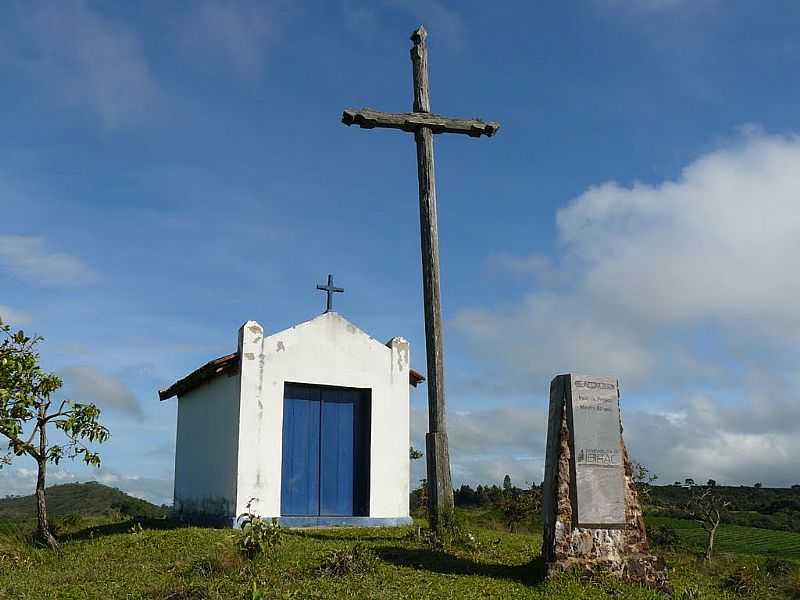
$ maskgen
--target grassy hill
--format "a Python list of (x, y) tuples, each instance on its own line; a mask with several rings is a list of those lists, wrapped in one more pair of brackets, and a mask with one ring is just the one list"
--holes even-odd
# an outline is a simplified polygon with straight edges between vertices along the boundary
[[(0, 600), (126, 598), (160, 600), (260, 599), (271, 598), (425, 598), (521, 598), (559, 600), (671, 600), (664, 594), (600, 577), (590, 581), (567, 575), (545, 582), (540, 554), (541, 532), (534, 527), (524, 533), (509, 533), (485, 510), (459, 510), (465, 532), (462, 540), (443, 548), (418, 537), (415, 527), (374, 529), (340, 528), (283, 531), (281, 545), (250, 562), (237, 551), (238, 531), (172, 526), (166, 520), (143, 521), (143, 530), (128, 523), (84, 519), (78, 530), (63, 533), (63, 555), (30, 546), (0, 532)], [(775, 558), (795, 551), (800, 535), (784, 532), (770, 539), (763, 530), (723, 526), (719, 555), (711, 565), (704, 563), (694, 549), (700, 529), (692, 522), (662, 521), (680, 530), (682, 546), (664, 553), (677, 600), (779, 600), (800, 598), (800, 565), (795, 561)], [(358, 567), (353, 574), (336, 573), (347, 565)]]
[[(47, 487), (47, 499), (48, 513), (50, 517), (57, 517), (69, 514), (78, 514), (82, 516), (107, 516), (118, 514), (148, 518), (157, 518), (166, 516), (165, 510), (144, 500), (130, 496), (120, 490), (94, 482), (72, 483)], [(35, 495), (0, 499), (0, 520), (17, 520), (34, 518), (36, 514)]]

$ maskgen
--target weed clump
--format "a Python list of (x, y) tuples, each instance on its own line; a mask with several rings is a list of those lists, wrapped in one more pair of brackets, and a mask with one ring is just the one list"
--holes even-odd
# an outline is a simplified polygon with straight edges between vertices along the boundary
[(351, 575), (358, 576), (371, 572), (376, 568), (378, 560), (375, 554), (368, 548), (361, 544), (356, 544), (350, 547), (332, 549), (326, 552), (321, 563), (315, 570), (315, 574), (319, 576), (331, 576), (338, 577)]
[(753, 567), (741, 566), (721, 579), (720, 586), (722, 590), (744, 595), (754, 595), (760, 587), (761, 581), (761, 575), (758, 567)]
[(251, 498), (247, 505), (247, 511), (240, 516), (241, 531), (238, 546), (243, 556), (251, 560), (263, 553), (274, 549), (282, 543), (283, 532), (275, 517), (268, 521), (254, 514), (252, 510), (252, 504), (256, 498)]
[(793, 564), (784, 559), (777, 557), (769, 557), (765, 562), (763, 566), (765, 573), (771, 577), (782, 577), (788, 575), (793, 569)]
[(676, 530), (672, 527), (668, 525), (659, 525), (657, 526), (647, 528), (647, 536), (649, 541), (655, 546), (663, 550), (670, 551), (675, 550), (679, 543), (679, 538)]
[(16, 549), (13, 545), (0, 543), (0, 574), (12, 571), (28, 565), (30, 561), (26, 556)]
[(675, 596), (676, 600), (701, 600), (703, 597), (699, 588), (697, 585), (690, 585), (682, 590)]

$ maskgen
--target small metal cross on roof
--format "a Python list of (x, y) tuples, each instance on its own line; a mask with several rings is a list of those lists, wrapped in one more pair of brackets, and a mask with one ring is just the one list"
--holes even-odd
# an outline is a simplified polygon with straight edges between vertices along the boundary
[(327, 285), (323, 285), (319, 284), (315, 287), (319, 290), (327, 292), (327, 298), (326, 313), (332, 311), (332, 297), (333, 293), (340, 293), (344, 292), (344, 288), (333, 287), (333, 278), (331, 274), (328, 275)]

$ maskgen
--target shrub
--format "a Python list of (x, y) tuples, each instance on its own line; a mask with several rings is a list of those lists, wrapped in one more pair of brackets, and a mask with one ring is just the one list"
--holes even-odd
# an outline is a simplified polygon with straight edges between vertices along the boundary
[(500, 503), (500, 507), (503, 513), (506, 526), (510, 532), (514, 533), (518, 531), (520, 525), (524, 522), (532, 520), (534, 516), (540, 512), (542, 503), (541, 489), (532, 486), (528, 489), (511, 488), (506, 491)]
[(720, 586), (723, 590), (732, 592), (739, 594), (754, 595), (760, 586), (760, 572), (758, 567), (753, 567), (741, 566), (731, 573), (721, 579)]
[(373, 571), (377, 564), (377, 558), (373, 552), (368, 548), (361, 544), (355, 544), (354, 546), (334, 549), (327, 551), (321, 563), (314, 572), (319, 576), (336, 576), (361, 575)]
[(251, 559), (264, 552), (275, 548), (281, 544), (283, 532), (275, 517), (268, 521), (258, 516), (252, 512), (252, 504), (256, 498), (251, 498), (247, 505), (247, 511), (240, 516), (241, 532), (238, 544), (240, 551), (246, 558)]
[(674, 528), (668, 525), (661, 525), (650, 528), (647, 528), (647, 535), (650, 542), (654, 545), (665, 550), (673, 550), (678, 546), (679, 540), (678, 534)]
[(793, 565), (787, 560), (777, 557), (769, 557), (764, 564), (764, 570), (766, 574), (772, 577), (781, 577), (789, 574), (793, 569)]
[(70, 513), (62, 518), (58, 528), (65, 530), (73, 531), (79, 529), (84, 523), (84, 517), (77, 513)]

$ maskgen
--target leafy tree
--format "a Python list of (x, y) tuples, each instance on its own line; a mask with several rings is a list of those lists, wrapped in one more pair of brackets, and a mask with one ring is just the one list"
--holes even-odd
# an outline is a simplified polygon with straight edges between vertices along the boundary
[(760, 482), (756, 482), (753, 487), (756, 489), (760, 489), (762, 487), (762, 483)]
[(509, 474), (506, 474), (503, 480), (503, 491), (509, 493), (512, 489), (512, 483), (511, 478)]
[(685, 481), (685, 485), (691, 487), (695, 486), (696, 485), (695, 481), (691, 478), (686, 478)]
[(631, 476), (637, 491), (637, 494), (642, 504), (652, 504), (652, 483), (657, 480), (658, 476), (650, 472), (648, 468), (638, 461), (631, 461), (631, 468), (632, 471)]
[(710, 562), (712, 559), (716, 533), (724, 513), (731, 503), (717, 493), (714, 488), (707, 487), (705, 488), (694, 488), (691, 493), (687, 507), (687, 512), (691, 518), (700, 524), (707, 533), (707, 545), (705, 559)]
[[(86, 442), (102, 443), (109, 438), (109, 431), (98, 422), (100, 411), (94, 404), (82, 404), (66, 400), (61, 401), (57, 410), (53, 410), (52, 395), (62, 387), (62, 381), (56, 374), (45, 372), (40, 365), (40, 357), (35, 348), (44, 338), (26, 336), (22, 330), (14, 331), (0, 320), (0, 429), (0, 433), (8, 439), (8, 453), (0, 458), (0, 466), (11, 463), (13, 457), (26, 455), (35, 460), (38, 470), (36, 486), (37, 514), (37, 536), (40, 541), (55, 549), (58, 545), (48, 526), (45, 488), (47, 463), (57, 463), (66, 456), (71, 459), (80, 457), (86, 464), (100, 466), (100, 455), (86, 446)], [(62, 433), (63, 443), (48, 442), (48, 428), (51, 424)]]
[(410, 460), (417, 460), (423, 457), (423, 453), (419, 450), (415, 448), (412, 446), (410, 446), (409, 453)]
[(709, 479), (707, 482), (706, 486), (712, 488), (717, 486), (717, 482), (713, 479)]

